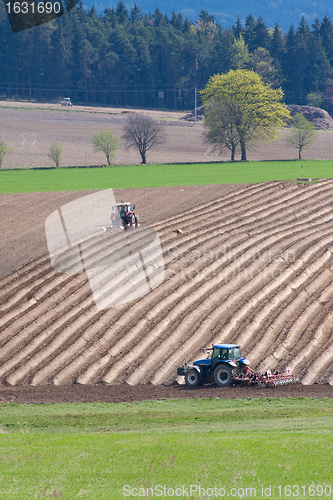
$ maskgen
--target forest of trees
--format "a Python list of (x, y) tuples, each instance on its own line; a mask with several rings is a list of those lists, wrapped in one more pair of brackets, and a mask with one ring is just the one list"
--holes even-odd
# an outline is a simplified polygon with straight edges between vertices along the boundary
[(285, 94), (285, 103), (290, 104), (315, 104), (333, 112), (333, 26), (330, 18), (317, 19), (311, 27), (302, 19), (298, 27), (291, 26), (287, 33), (283, 33), (277, 24), (272, 30), (266, 26), (263, 19), (249, 15), (243, 25), (239, 18), (231, 28), (223, 29), (207, 11), (202, 10), (195, 24), (174, 11), (170, 19), (157, 8), (154, 13), (143, 14), (137, 5), (128, 12), (123, 2), (119, 2), (116, 8), (108, 8), (99, 16), (94, 7), (87, 12), (80, 3), (72, 11), (56, 20), (39, 27), (13, 34), (1, 1), (0, 42), (0, 96), (8, 98), (33, 99), (40, 101), (58, 101), (65, 96), (71, 97), (74, 104), (94, 104), (130, 107), (181, 109), (192, 109), (194, 105), (194, 88), (202, 89), (212, 75), (227, 72), (231, 69), (253, 69), (275, 88), (281, 86)]

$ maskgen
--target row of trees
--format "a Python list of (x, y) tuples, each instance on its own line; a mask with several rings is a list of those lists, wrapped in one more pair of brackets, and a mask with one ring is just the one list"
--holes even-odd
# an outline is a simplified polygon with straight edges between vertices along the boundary
[[(128, 117), (127, 122), (125, 125), (123, 137), (125, 140), (128, 148), (135, 146), (138, 149), (141, 156), (142, 163), (146, 165), (146, 156), (148, 151), (153, 147), (161, 143), (163, 139), (163, 135), (162, 130), (158, 122), (147, 116), (140, 114), (131, 113)], [(92, 139), (92, 143), (95, 152), (102, 152), (106, 155), (107, 164), (111, 166), (118, 144), (118, 138), (111, 129), (104, 129), (93, 134)], [(59, 167), (63, 151), (63, 146), (55, 140), (49, 149), (48, 157), (54, 162), (56, 167)], [(0, 138), (0, 168), (1, 168), (4, 156), (13, 150)]]
[[(56, 141), (54, 142), (53, 142), (49, 149), (48, 157), (55, 163), (56, 167), (58, 167), (60, 163), (61, 158), (63, 149), (62, 145)], [(7, 154), (9, 154), (14, 151), (13, 150), (4, 140), (0, 138), (0, 167), (1, 169), (4, 158)]]
[[(137, 147), (141, 156), (142, 164), (146, 164), (146, 154), (151, 148), (161, 143), (163, 139), (162, 129), (156, 121), (147, 116), (139, 114), (131, 113), (128, 118), (124, 128), (123, 140), (124, 138), (129, 149), (131, 146)], [(94, 133), (92, 140), (95, 152), (103, 152), (106, 156), (108, 165), (111, 165), (111, 163), (118, 145), (118, 138), (111, 129), (105, 129), (101, 131)]]
[[(208, 130), (206, 137), (216, 150), (220, 152), (227, 148), (231, 150), (231, 160), (235, 161), (235, 155), (238, 145), (241, 145), (242, 160), (246, 160), (246, 145), (261, 138), (271, 140), (277, 139), (279, 132), (279, 127), (285, 123), (286, 115), (286, 108), (280, 106), (277, 99), (273, 98), (274, 104), (264, 104), (261, 108), (259, 115), (253, 116), (250, 107), (236, 109), (232, 104), (237, 95), (222, 96), (220, 90), (221, 80), (209, 83), (205, 91), (210, 91), (211, 97), (211, 102), (208, 106), (208, 118), (206, 124)], [(142, 164), (146, 164), (146, 155), (149, 150), (163, 141), (163, 135), (162, 130), (158, 123), (149, 117), (143, 115), (131, 114), (128, 120), (123, 137), (126, 141), (129, 148), (133, 146), (137, 147), (141, 156)], [(301, 158), (302, 150), (308, 147), (316, 139), (317, 133), (314, 125), (303, 116), (297, 112), (291, 123), (291, 132), (286, 139), (290, 145), (297, 148), (299, 160)], [(106, 155), (107, 165), (111, 166), (118, 144), (118, 138), (111, 129), (104, 129), (93, 134), (92, 141), (95, 152), (102, 152)], [(59, 165), (63, 148), (57, 141), (50, 146), (48, 157), (55, 162), (57, 168)], [(11, 151), (4, 142), (0, 140), (0, 168), (4, 155)], [(266, 87), (260, 82), (262, 86), (260, 95), (256, 88), (257, 104), (259, 98), (265, 99)], [(215, 86), (215, 90), (211, 87)]]
[(243, 26), (239, 18), (231, 28), (224, 29), (217, 23), (215, 17), (205, 10), (201, 11), (195, 24), (174, 11), (170, 19), (157, 8), (154, 13), (144, 14), (136, 4), (129, 12), (121, 0), (115, 8), (108, 8), (99, 16), (94, 7), (87, 12), (81, 3), (67, 14), (52, 22), (33, 29), (13, 34), (4, 11), (4, 5), (0, 3), (0, 57), (1, 71), (0, 92), (2, 96), (52, 101), (58, 101), (65, 96), (70, 96), (75, 103), (143, 107), (158, 107), (178, 109), (191, 109), (194, 103), (194, 87), (203, 89), (212, 75), (227, 72), (231, 69), (249, 69), (255, 71), (275, 88), (282, 86), (287, 103), (302, 104), (313, 103), (324, 98), (324, 105), (330, 109), (333, 99), (332, 71), (333, 65), (333, 28), (331, 20), (326, 16), (321, 22), (318, 18), (310, 28), (303, 18), (296, 29), (292, 25), (287, 33), (283, 33), (277, 24), (272, 30), (266, 26), (262, 18), (256, 19), (249, 14)]
[[(63, 151), (62, 145), (60, 145), (57, 141), (53, 142), (49, 150), (48, 157), (54, 161), (57, 168), (59, 165), (62, 154), (62, 149)], [(0, 138), (0, 167), (1, 169), (2, 165), (4, 159), (6, 155), (11, 153), (14, 151), (13, 150), (4, 140)]]
[[(222, 76), (218, 75), (212, 78), (202, 93), (207, 107), (207, 116), (206, 123), (207, 129), (206, 138), (219, 153), (228, 148), (231, 152), (231, 161), (235, 160), (235, 154), (239, 146), (241, 146), (242, 160), (246, 160), (246, 148), (248, 144), (259, 139), (273, 140), (278, 136), (280, 128), (290, 116), (286, 108), (279, 103), (280, 93), (275, 91), (264, 85), (256, 73), (239, 71)], [(128, 147), (134, 146), (138, 148), (143, 164), (145, 164), (147, 151), (162, 142), (164, 138), (161, 128), (157, 122), (149, 117), (137, 114), (130, 114), (123, 135)], [(317, 133), (315, 127), (302, 115), (297, 113), (291, 123), (291, 132), (286, 139), (290, 145), (297, 148), (299, 160), (303, 149), (307, 147), (315, 140)], [(118, 145), (118, 138), (111, 129), (104, 129), (93, 134), (92, 141), (95, 152), (101, 152), (105, 154), (108, 165), (111, 165)], [(60, 164), (63, 148), (56, 140), (49, 149), (48, 157), (54, 162), (57, 168)], [(0, 138), (0, 169), (5, 155), (13, 150)], [(246, 102), (243, 98), (245, 92), (249, 98)], [(252, 113), (257, 106), (258, 112)], [(270, 93), (270, 100), (266, 99)]]

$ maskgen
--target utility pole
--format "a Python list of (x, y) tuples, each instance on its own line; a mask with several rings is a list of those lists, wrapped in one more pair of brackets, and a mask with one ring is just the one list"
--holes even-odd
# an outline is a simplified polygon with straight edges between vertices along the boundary
[[(197, 122), (197, 86), (195, 83), (195, 126)], [(197, 80), (198, 63), (197, 57), (196, 55), (195, 70), (195, 77)]]
[(195, 85), (195, 125), (197, 122), (197, 85)]

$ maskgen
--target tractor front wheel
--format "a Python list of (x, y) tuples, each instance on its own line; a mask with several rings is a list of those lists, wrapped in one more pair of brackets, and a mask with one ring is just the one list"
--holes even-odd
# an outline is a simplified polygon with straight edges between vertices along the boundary
[(194, 369), (190, 369), (190, 370), (186, 372), (185, 377), (185, 381), (188, 386), (193, 387), (198, 386), (200, 383), (200, 377), (198, 371)]
[(231, 367), (230, 367), (226, 364), (222, 364), (217, 366), (214, 372), (214, 380), (217, 385), (221, 387), (231, 386), (232, 382), (232, 372)]

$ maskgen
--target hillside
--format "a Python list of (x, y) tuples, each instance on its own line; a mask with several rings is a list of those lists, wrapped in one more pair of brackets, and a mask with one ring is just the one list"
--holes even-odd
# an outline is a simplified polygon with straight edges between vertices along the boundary
[[(159, 287), (134, 302), (100, 311), (96, 308), (86, 276), (61, 274), (52, 269), (47, 255), (40, 257), (0, 282), (1, 333), (0, 356), (0, 379), (3, 384), (16, 385), (127, 384), (169, 384), (175, 381), (176, 366), (202, 356), (201, 350), (212, 342), (220, 341), (241, 343), (254, 368), (283, 370), (288, 364), (305, 385), (316, 383), (333, 383), (332, 308), (333, 304), (332, 253), (333, 217), (332, 208), (333, 180), (324, 180), (306, 187), (286, 182), (273, 182), (243, 186), (214, 200), (200, 203), (182, 213), (151, 224), (158, 232), (162, 247), (166, 273), (165, 279)], [(93, 238), (92, 250), (98, 256), (103, 250), (103, 241)], [(123, 286), (122, 277), (115, 278)]]

